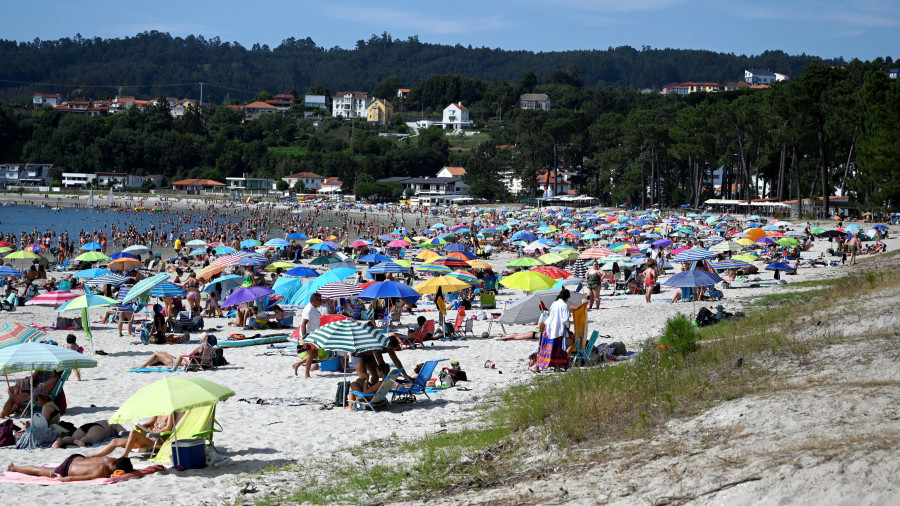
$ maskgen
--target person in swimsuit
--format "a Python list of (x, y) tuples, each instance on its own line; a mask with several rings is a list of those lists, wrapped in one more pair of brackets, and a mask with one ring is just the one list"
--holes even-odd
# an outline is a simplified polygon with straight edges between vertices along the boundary
[(644, 275), (645, 295), (645, 299), (647, 303), (651, 302), (652, 294), (657, 281), (656, 260), (651, 259), (647, 261), (646, 268), (643, 274)]
[(55, 468), (36, 466), (17, 466), (11, 462), (8, 466), (7, 471), (20, 473), (28, 475), (55, 478), (63, 482), (82, 481), (100, 478), (107, 478), (121, 471), (123, 475), (134, 471), (130, 458), (124, 457), (116, 459), (105, 457), (88, 457), (78, 454), (72, 454)]
[(110, 454), (117, 448), (124, 448), (123, 457), (127, 457), (132, 450), (138, 448), (153, 447), (157, 443), (166, 439), (169, 435), (153, 436), (149, 434), (161, 434), (171, 431), (174, 425), (174, 414), (172, 415), (161, 415), (150, 418), (146, 427), (136, 425), (134, 430), (130, 430), (127, 437), (122, 437), (114, 439), (108, 443), (105, 447), (89, 457), (103, 457)]
[(97, 422), (87, 423), (77, 428), (74, 433), (70, 436), (58, 438), (53, 444), (51, 448), (64, 448), (68, 445), (74, 444), (80, 447), (99, 442), (112, 436), (126, 436), (128, 432), (126, 428), (119, 424), (109, 424), (106, 420), (101, 420)]
[(184, 289), (188, 291), (186, 297), (187, 301), (193, 311), (200, 312), (200, 302), (201, 298), (200, 291), (200, 283), (196, 277), (196, 273), (191, 272), (187, 280), (184, 281), (182, 285)]

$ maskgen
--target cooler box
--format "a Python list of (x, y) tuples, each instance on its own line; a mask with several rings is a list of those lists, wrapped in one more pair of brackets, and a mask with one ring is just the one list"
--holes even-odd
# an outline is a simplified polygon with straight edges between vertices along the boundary
[(341, 368), (341, 357), (337, 356), (327, 360), (320, 363), (320, 370), (323, 372), (339, 372)]
[(480, 296), (481, 308), (484, 309), (491, 309), (496, 308), (496, 293), (492, 291), (483, 291)]
[(206, 468), (205, 440), (201, 439), (180, 439), (172, 444), (173, 460), (173, 464), (180, 466), (184, 470)]

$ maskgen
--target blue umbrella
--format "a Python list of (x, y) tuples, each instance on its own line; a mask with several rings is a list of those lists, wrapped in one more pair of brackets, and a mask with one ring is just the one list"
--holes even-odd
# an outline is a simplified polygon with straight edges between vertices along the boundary
[(672, 242), (671, 240), (667, 239), (660, 239), (652, 243), (654, 246), (661, 247), (666, 247), (671, 246)]
[(374, 283), (361, 292), (358, 297), (365, 300), (393, 298), (400, 298), (409, 302), (414, 302), (419, 299), (420, 294), (410, 287), (405, 284), (394, 281), (383, 281), (385, 282)]
[(204, 248), (194, 248), (196, 249), (191, 250), (189, 254), (189, 256), (197, 256), (202, 255), (206, 253), (206, 249)]
[(11, 266), (4, 265), (0, 267), (0, 276), (20, 277), (25, 275), (24, 274)]
[(227, 246), (220, 246), (215, 248), (215, 252), (217, 255), (221, 255), (233, 253), (237, 250)]
[(287, 234), (286, 239), (293, 240), (304, 240), (309, 239), (307, 238), (309, 237), (304, 234), (300, 233), (292, 233), (288, 235)]
[(256, 286), (241, 288), (232, 293), (222, 304), (223, 307), (236, 306), (243, 303), (251, 302), (270, 295), (274, 293), (274, 290), (266, 287)]
[(348, 277), (356, 273), (356, 270), (348, 267), (338, 267), (311, 280), (295, 292), (288, 303), (290, 305), (304, 305), (309, 303), (310, 296), (320, 288), (326, 284), (337, 281), (342, 281)]
[(109, 257), (114, 260), (121, 258), (126, 258), (133, 259), (137, 260), (137, 257), (131, 254), (124, 252), (120, 252), (118, 253), (114, 253)]
[(323, 242), (324, 243), (318, 243), (311, 246), (308, 248), (310, 249), (322, 251), (327, 251), (331, 252), (335, 251), (335, 248)]
[(222, 292), (235, 288), (243, 283), (243, 277), (238, 275), (230, 274), (232, 275), (224, 275), (211, 281), (205, 285), (202, 292), (210, 293), (216, 289), (216, 285), (221, 285)]
[(241, 242), (240, 245), (241, 248), (250, 248), (258, 246), (262, 243), (259, 241), (252, 239), (248, 239)]
[(448, 245), (443, 248), (445, 251), (465, 251), (469, 248), (461, 244), (457, 243), (453, 243), (453, 244)]
[(711, 252), (702, 248), (692, 248), (675, 256), (671, 261), (678, 262), (690, 262), (710, 259), (715, 257), (716, 253)]
[(537, 236), (533, 232), (527, 231), (520, 231), (516, 233), (512, 236), (512, 240), (516, 241), (520, 240), (527, 241), (531, 242), (537, 240)]
[(884, 225), (880, 224), (874, 226), (873, 229), (880, 230), (888, 230), (888, 227)]
[(288, 241), (280, 238), (276, 238), (270, 240), (265, 243), (265, 245), (275, 248), (283, 248), (292, 244)]
[(99, 276), (95, 277), (85, 282), (85, 284), (91, 286), (110, 285), (115, 286), (119, 286), (125, 283), (127, 279), (126, 277), (119, 274), (113, 273), (109, 273)]
[(718, 275), (702, 270), (691, 270), (681, 272), (673, 276), (661, 284), (665, 286), (674, 287), (687, 287), (689, 288), (714, 285), (723, 280)]
[(74, 277), (79, 278), (92, 278), (113, 272), (107, 269), (97, 268), (91, 268), (84, 270), (80, 271), (74, 274)]
[(84, 245), (79, 249), (83, 250), (87, 250), (89, 251), (96, 250), (102, 250), (103, 246), (100, 244), (96, 242), (91, 242)]
[(154, 286), (150, 291), (150, 295), (156, 297), (170, 297), (183, 296), (187, 294), (187, 291), (183, 288), (171, 282), (167, 281)]
[(403, 266), (393, 262), (389, 261), (385, 261), (377, 264), (373, 266), (368, 269), (368, 274), (400, 273), (409, 273), (409, 268)]
[(301, 277), (305, 277), (312, 278), (317, 277), (321, 274), (319, 272), (311, 268), (304, 266), (299, 266), (289, 270), (284, 273), (287, 276)]
[(778, 271), (782, 270), (787, 271), (794, 269), (790, 266), (781, 262), (774, 262), (769, 264), (764, 268), (767, 270)]
[(370, 254), (360, 258), (358, 262), (367, 263), (372, 263), (387, 262), (393, 260), (385, 255), (377, 254)]

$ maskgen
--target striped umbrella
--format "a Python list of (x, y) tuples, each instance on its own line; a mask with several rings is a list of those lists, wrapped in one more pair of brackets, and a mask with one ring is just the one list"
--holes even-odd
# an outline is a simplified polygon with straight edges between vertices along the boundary
[(197, 279), (211, 279), (212, 277), (217, 275), (227, 267), (226, 265), (211, 263), (210, 265), (200, 270), (197, 274)]
[(572, 269), (573, 275), (577, 278), (584, 278), (588, 269), (587, 268), (588, 260), (578, 259), (575, 263)]
[(357, 295), (362, 292), (362, 287), (339, 281), (326, 284), (317, 290), (324, 299), (335, 299), (348, 298)]
[(478, 269), (488, 269), (493, 267), (491, 264), (483, 260), (479, 260), (469, 260), (466, 262), (471, 268)]
[(144, 294), (150, 291), (155, 286), (164, 282), (169, 281), (169, 275), (166, 273), (160, 273), (153, 277), (144, 279), (135, 284), (128, 293), (127, 297), (121, 302), (127, 303), (137, 299)]
[(379, 334), (372, 329), (362, 325), (353, 320), (341, 320), (320, 327), (304, 338), (304, 342), (310, 343), (321, 349), (332, 351), (342, 351), (352, 353), (381, 349), (387, 346), (389, 342), (386, 334)]
[(289, 241), (278, 238), (269, 240), (264, 245), (276, 248), (280, 248), (288, 246), (291, 244)]
[(733, 241), (722, 241), (710, 247), (709, 250), (711, 252), (718, 252), (741, 251), (743, 248), (743, 246)]
[(452, 268), (442, 265), (432, 264), (424, 264), (416, 268), (419, 271), (425, 272), (440, 273), (452, 273)]
[(675, 256), (671, 261), (678, 262), (690, 262), (710, 259), (715, 257), (717, 254), (701, 248), (691, 248)]
[(4, 265), (0, 267), (0, 277), (21, 277), (25, 275), (22, 272), (10, 266)]
[(369, 274), (398, 273), (404, 273), (409, 272), (409, 269), (393, 262), (381, 262), (369, 268), (368, 271)]
[(150, 296), (157, 297), (175, 297), (187, 295), (187, 291), (184, 288), (169, 281), (165, 281), (156, 285), (150, 289)]
[(37, 296), (24, 303), (27, 305), (57, 305), (79, 297), (80, 294), (69, 291), (51, 291)]
[(468, 267), (469, 265), (467, 259), (463, 259), (447, 256), (426, 260), (425, 264), (434, 265), (443, 265), (449, 267)]
[(15, 346), (10, 346), (0, 350), (0, 372), (6, 373), (36, 370), (55, 371), (62, 371), (67, 369), (96, 367), (97, 361), (75, 351), (59, 346), (33, 342), (28, 342)]
[(476, 276), (471, 273), (463, 271), (455, 271), (448, 274), (447, 275), (461, 280), (468, 283), (472, 285), (476, 285), (481, 282)]
[(12, 322), (10, 323), (0, 324), (0, 348), (4, 348), (15, 345), (31, 341), (36, 341), (42, 339), (47, 333), (35, 328), (23, 325), (19, 323)]
[(750, 264), (742, 261), (732, 259), (728, 259), (721, 262), (716, 262), (710, 264), (714, 270), (721, 270), (734, 269), (745, 268), (750, 266)]

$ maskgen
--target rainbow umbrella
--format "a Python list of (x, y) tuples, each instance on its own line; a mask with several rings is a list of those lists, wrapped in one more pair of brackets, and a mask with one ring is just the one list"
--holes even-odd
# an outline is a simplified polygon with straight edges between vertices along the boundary
[(69, 291), (51, 291), (37, 296), (24, 303), (27, 305), (56, 305), (64, 303), (80, 296), (80, 294)]
[(8, 323), (0, 324), (0, 349), (11, 346), (27, 342), (41, 340), (47, 333), (35, 328), (23, 325), (19, 323), (12, 322)]
[(23, 248), (23, 251), (26, 251), (34, 253), (38, 253), (44, 250), (45, 248), (39, 244), (33, 243)]

